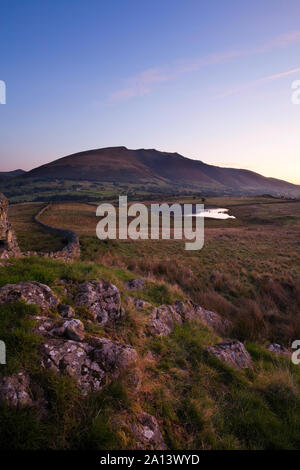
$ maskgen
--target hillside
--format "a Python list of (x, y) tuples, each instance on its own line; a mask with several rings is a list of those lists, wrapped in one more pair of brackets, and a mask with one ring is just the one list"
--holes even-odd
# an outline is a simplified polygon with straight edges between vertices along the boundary
[[(48, 253), (9, 260), (0, 259), (0, 337), (7, 347), (7, 363), (0, 368), (0, 450), (91, 450), (102, 451), (141, 449), (145, 450), (225, 450), (300, 449), (300, 368), (291, 361), (290, 343), (299, 336), (299, 248), (298, 244), (299, 202), (266, 200), (255, 204), (256, 198), (233, 198), (231, 207), (240, 222), (239, 228), (234, 226), (235, 221), (210, 221), (206, 229), (206, 245), (199, 253), (186, 253), (180, 241), (169, 240), (135, 243), (118, 241), (100, 242), (94, 238), (95, 214), (91, 204), (54, 204), (41, 213), (41, 204), (22, 204), (11, 207), (10, 218), (23, 250), (38, 249), (37, 241), (42, 251), (61, 249), (56, 239), (33, 222), (33, 214), (39, 212), (42, 223), (78, 231), (82, 258), (72, 264), (49, 258)], [(230, 198), (208, 203), (230, 206)]]
[(8, 179), (17, 177), (22, 175), (26, 173), (24, 170), (19, 169), (17, 170), (5, 172), (0, 172), (0, 181), (5, 181)]
[(219, 167), (203, 163), (202, 161), (189, 159), (177, 153), (160, 152), (154, 149), (145, 149), (131, 150), (124, 147), (111, 147), (81, 152), (64, 157), (34, 169), (22, 177), (46, 180), (53, 180), (58, 179), (80, 181), (110, 182), (134, 184), (143, 184), (147, 183), (172, 186), (176, 185), (192, 187), (202, 190), (213, 190), (220, 193), (229, 192), (246, 194), (251, 193), (263, 193), (292, 195), (296, 196), (300, 195), (300, 187), (284, 181), (265, 177), (248, 170)]

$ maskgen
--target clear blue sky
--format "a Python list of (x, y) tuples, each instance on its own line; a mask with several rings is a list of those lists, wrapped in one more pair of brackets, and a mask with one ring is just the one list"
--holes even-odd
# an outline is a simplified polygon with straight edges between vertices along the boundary
[(154, 148), (167, 151), (176, 151), (186, 156), (219, 165), (250, 168), (267, 176), (279, 177), (300, 184), (300, 107), (291, 103), (291, 83), (300, 79), (300, 0), (212, 0), (208, 1), (194, 0), (37, 0), (0, 0), (1, 25), (0, 34), (0, 79), (7, 83), (7, 104), (0, 106), (0, 170), (28, 169), (68, 154), (87, 149), (121, 145), (131, 148)]

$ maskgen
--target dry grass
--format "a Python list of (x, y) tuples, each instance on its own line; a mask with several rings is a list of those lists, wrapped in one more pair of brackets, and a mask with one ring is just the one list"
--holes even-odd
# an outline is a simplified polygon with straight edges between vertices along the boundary
[[(299, 241), (300, 203), (260, 198), (212, 198), (206, 201), (210, 205), (229, 207), (237, 219), (228, 221), (210, 220), (206, 222), (204, 249), (198, 252), (185, 251), (182, 241), (113, 241), (101, 242), (96, 238), (95, 231), (98, 220), (95, 215), (96, 205), (73, 203), (56, 203), (43, 216), (43, 220), (52, 225), (74, 229), (80, 236), (82, 245), (82, 256), (85, 261), (100, 263), (109, 266), (127, 268), (137, 274), (164, 281), (180, 288), (189, 297), (208, 309), (214, 310), (233, 321), (235, 335), (241, 339), (278, 341), (288, 344), (300, 335), (300, 258)], [(15, 212), (13, 219), (17, 226), (21, 222)]]

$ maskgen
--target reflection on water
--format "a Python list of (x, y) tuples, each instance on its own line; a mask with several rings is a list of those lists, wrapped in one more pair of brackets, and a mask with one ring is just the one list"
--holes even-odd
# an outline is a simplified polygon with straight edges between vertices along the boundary
[(222, 208), (218, 208), (214, 209), (206, 209), (202, 211), (195, 214), (190, 214), (190, 216), (198, 217), (202, 217), (216, 219), (221, 219), (225, 220), (230, 218), (235, 219), (235, 217), (231, 215), (228, 214), (228, 209)]

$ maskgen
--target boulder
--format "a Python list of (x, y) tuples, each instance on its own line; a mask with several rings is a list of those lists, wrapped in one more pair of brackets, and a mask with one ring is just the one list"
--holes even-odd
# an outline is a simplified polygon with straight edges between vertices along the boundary
[(131, 364), (135, 363), (138, 357), (136, 350), (132, 346), (125, 344), (114, 342), (105, 338), (97, 338), (93, 338), (95, 346), (96, 346), (93, 352), (93, 358), (100, 366), (102, 368), (113, 377), (117, 377), (119, 373)]
[(20, 371), (19, 373), (9, 376), (0, 379), (0, 402), (8, 404), (10, 406), (16, 407), (25, 406), (32, 406), (33, 402), (30, 395), (30, 380), (28, 375)]
[(74, 309), (69, 305), (64, 304), (60, 304), (58, 307), (58, 311), (62, 317), (66, 318), (70, 318), (74, 317), (75, 313)]
[(66, 373), (74, 378), (83, 395), (85, 395), (90, 392), (99, 390), (109, 381), (118, 377), (120, 373), (129, 365), (136, 361), (137, 357), (137, 353), (131, 346), (114, 342), (103, 338), (94, 337), (90, 338), (90, 343), (68, 340), (61, 338), (48, 338), (46, 342), (41, 346), (40, 351), (42, 359), (42, 367), (49, 368), (59, 373)]
[(83, 330), (84, 332), (84, 326), (82, 322), (78, 319), (70, 319), (72, 320), (67, 320), (63, 325), (64, 331), (64, 335), (69, 339), (75, 341), (81, 341), (84, 339), (84, 335)]
[(182, 316), (183, 321), (188, 322), (199, 321), (212, 329), (218, 333), (221, 334), (228, 330), (231, 325), (228, 320), (223, 318), (215, 312), (209, 311), (205, 309), (191, 301), (187, 300), (185, 301), (176, 301), (174, 307), (177, 312)]
[(144, 300), (132, 298), (131, 299), (135, 307), (140, 310), (150, 307), (151, 307), (151, 303)]
[(148, 321), (148, 325), (151, 333), (160, 336), (169, 335), (174, 328), (175, 324), (181, 324), (187, 322), (201, 322), (211, 328), (219, 334), (222, 334), (230, 329), (231, 324), (228, 320), (224, 319), (219, 315), (217, 313), (206, 310), (191, 301), (188, 300), (184, 301), (176, 301), (174, 305), (170, 306), (163, 305), (154, 309), (153, 312)]
[(137, 417), (136, 421), (131, 427), (132, 431), (137, 441), (137, 445), (136, 446), (137, 450), (144, 450), (146, 449), (158, 451), (159, 450), (166, 450), (167, 448), (162, 435), (157, 421), (155, 417), (147, 413), (143, 412)]
[(94, 317), (102, 326), (109, 322), (113, 322), (120, 318), (125, 313), (121, 307), (120, 295), (117, 287), (103, 280), (99, 279), (97, 280), (83, 283), (79, 285), (78, 293), (75, 299), (75, 306), (87, 306)]
[(125, 289), (130, 290), (140, 290), (145, 289), (146, 285), (144, 280), (139, 278), (135, 278), (137, 279), (132, 279), (125, 283)]
[(22, 300), (29, 304), (33, 304), (39, 306), (42, 310), (46, 310), (56, 308), (59, 303), (58, 299), (49, 287), (43, 284), (37, 282), (31, 281), (26, 281), (15, 284), (8, 284), (0, 288), (0, 304), (10, 303), (15, 302)]
[(175, 323), (182, 324), (182, 319), (180, 314), (171, 306), (162, 305), (154, 309), (148, 321), (148, 327), (151, 333), (155, 335), (162, 336), (166, 336), (170, 334), (174, 328)]
[(85, 343), (74, 342), (70, 340), (58, 339), (49, 339), (41, 346), (40, 351), (42, 358), (42, 366), (49, 368), (59, 373), (66, 373), (74, 378), (83, 395), (85, 395), (91, 391), (96, 391), (102, 388), (105, 382), (105, 372), (100, 368), (98, 364), (92, 361), (89, 356), (93, 348)]
[(46, 316), (34, 316), (33, 319), (36, 323), (36, 324), (33, 329), (33, 332), (39, 335), (43, 336), (48, 334), (53, 329), (54, 325), (54, 320)]
[(239, 369), (252, 368), (253, 364), (252, 360), (248, 352), (245, 348), (244, 344), (238, 341), (226, 341), (221, 343), (207, 348), (206, 351), (208, 354), (214, 356), (221, 361), (226, 363), (235, 368)]
[(291, 354), (291, 352), (286, 348), (278, 344), (274, 343), (272, 344), (270, 344), (268, 348), (269, 351), (280, 355), (285, 355), (290, 356)]

